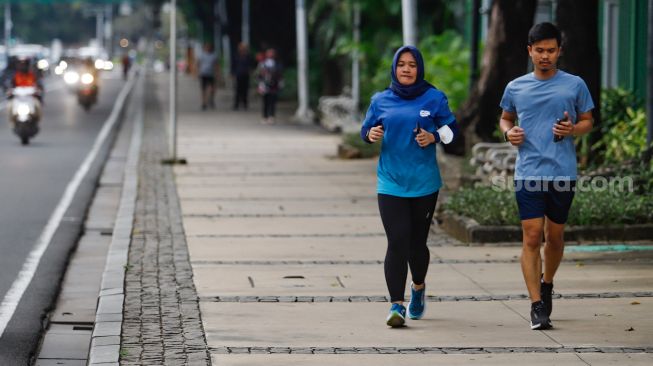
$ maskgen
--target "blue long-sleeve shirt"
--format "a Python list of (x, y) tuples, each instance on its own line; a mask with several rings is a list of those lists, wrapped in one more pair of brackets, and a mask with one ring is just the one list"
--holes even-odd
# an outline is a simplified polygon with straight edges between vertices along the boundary
[(432, 88), (417, 98), (409, 100), (403, 99), (387, 89), (373, 96), (361, 129), (361, 136), (366, 142), (369, 130), (374, 126), (383, 125), (384, 135), (377, 171), (377, 193), (402, 197), (419, 197), (431, 194), (439, 190), (442, 185), (439, 169), (437, 165), (435, 143), (421, 148), (415, 140), (417, 127), (435, 134), (436, 130), (445, 125), (455, 126), (455, 118), (450, 110), (446, 96), (442, 91)]

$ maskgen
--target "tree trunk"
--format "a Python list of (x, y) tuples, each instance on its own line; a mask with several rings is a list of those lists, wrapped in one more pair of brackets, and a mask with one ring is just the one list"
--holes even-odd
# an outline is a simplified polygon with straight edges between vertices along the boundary
[[(598, 30), (598, 15), (599, 7), (598, 0), (558, 0), (556, 15), (558, 26), (563, 34), (562, 51), (558, 66), (562, 70), (581, 77), (587, 85), (595, 106), (593, 111), (594, 127), (600, 126), (601, 57), (599, 49)], [(601, 138), (600, 129), (595, 127), (587, 142), (590, 146)], [(584, 148), (582, 152), (581, 163), (586, 164), (588, 149)]]
[(528, 63), (527, 42), (528, 32), (532, 26), (537, 3), (537, 0), (493, 0), (490, 23), (483, 57), (481, 74), (469, 97), (462, 106), (457, 113), (457, 118), (463, 132), (457, 143), (447, 146), (446, 151), (451, 153), (460, 154), (470, 150), (472, 145), (477, 142), (491, 140), (494, 132), (496, 131), (501, 110), (499, 104), (507, 83), (517, 77), (522, 75), (527, 71)]

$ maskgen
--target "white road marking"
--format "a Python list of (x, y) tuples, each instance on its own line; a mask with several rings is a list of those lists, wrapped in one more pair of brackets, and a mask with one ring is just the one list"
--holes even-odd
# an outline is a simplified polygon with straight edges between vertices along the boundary
[(70, 205), (81, 182), (89, 170), (92, 163), (117, 120), (128, 93), (132, 87), (135, 78), (132, 78), (123, 88), (118, 97), (110, 116), (105, 122), (95, 141), (91, 150), (67, 186), (64, 194), (50, 217), (35, 246), (27, 257), (16, 279), (6, 294), (0, 306), (0, 336), (1, 338), (18, 305), (25, 291), (31, 282), (43, 255), (47, 249), (53, 236), (60, 224), (65, 213)]

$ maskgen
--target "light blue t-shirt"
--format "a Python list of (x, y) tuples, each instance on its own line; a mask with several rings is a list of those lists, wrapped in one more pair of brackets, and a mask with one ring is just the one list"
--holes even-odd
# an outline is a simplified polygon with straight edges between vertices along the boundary
[(532, 72), (510, 82), (507, 86), (500, 104), (501, 108), (505, 111), (517, 114), (518, 125), (524, 129), (525, 139), (524, 143), (518, 147), (518, 154), (515, 171), (515, 180), (529, 179), (538, 180), (575, 180), (577, 176), (577, 166), (575, 146), (572, 135), (554, 144), (552, 128), (557, 119), (563, 119), (565, 110), (569, 114), (571, 122), (576, 124), (578, 115), (592, 110), (595, 106), (585, 83), (580, 77), (558, 70), (552, 78), (545, 80), (538, 80)]
[(378, 93), (373, 96), (362, 127), (364, 132), (377, 125), (382, 124), (384, 128), (384, 136), (377, 171), (377, 193), (403, 197), (419, 197), (431, 194), (439, 190), (442, 184), (439, 169), (437, 164), (435, 144), (431, 144), (422, 149), (415, 140), (416, 135), (414, 131), (417, 126), (433, 134), (439, 127), (455, 122), (455, 117), (450, 111), (447, 98), (442, 91), (431, 88), (419, 97), (409, 100), (401, 98), (388, 89)]

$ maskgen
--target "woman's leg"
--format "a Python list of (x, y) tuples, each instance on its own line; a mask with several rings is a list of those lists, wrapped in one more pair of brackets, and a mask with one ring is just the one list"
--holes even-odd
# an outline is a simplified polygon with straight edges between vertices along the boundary
[(270, 108), (269, 113), (270, 117), (275, 117), (276, 107), (277, 98), (277, 94), (275, 93), (271, 93), (270, 96)]
[(263, 118), (266, 119), (269, 117), (269, 107), (270, 95), (269, 93), (265, 93), (264, 95), (263, 93)]
[(409, 199), (387, 195), (379, 194), (378, 199), (379, 209), (384, 228), (386, 233), (388, 245), (384, 263), (385, 278), (392, 302), (403, 302), (408, 268), (408, 262), (411, 234), (410, 211), (410, 204)]
[(430, 253), (426, 244), (439, 191), (435, 193), (427, 196), (411, 199), (411, 236), (409, 262), (413, 283), (417, 285), (423, 285), (425, 279), (430, 261)]

